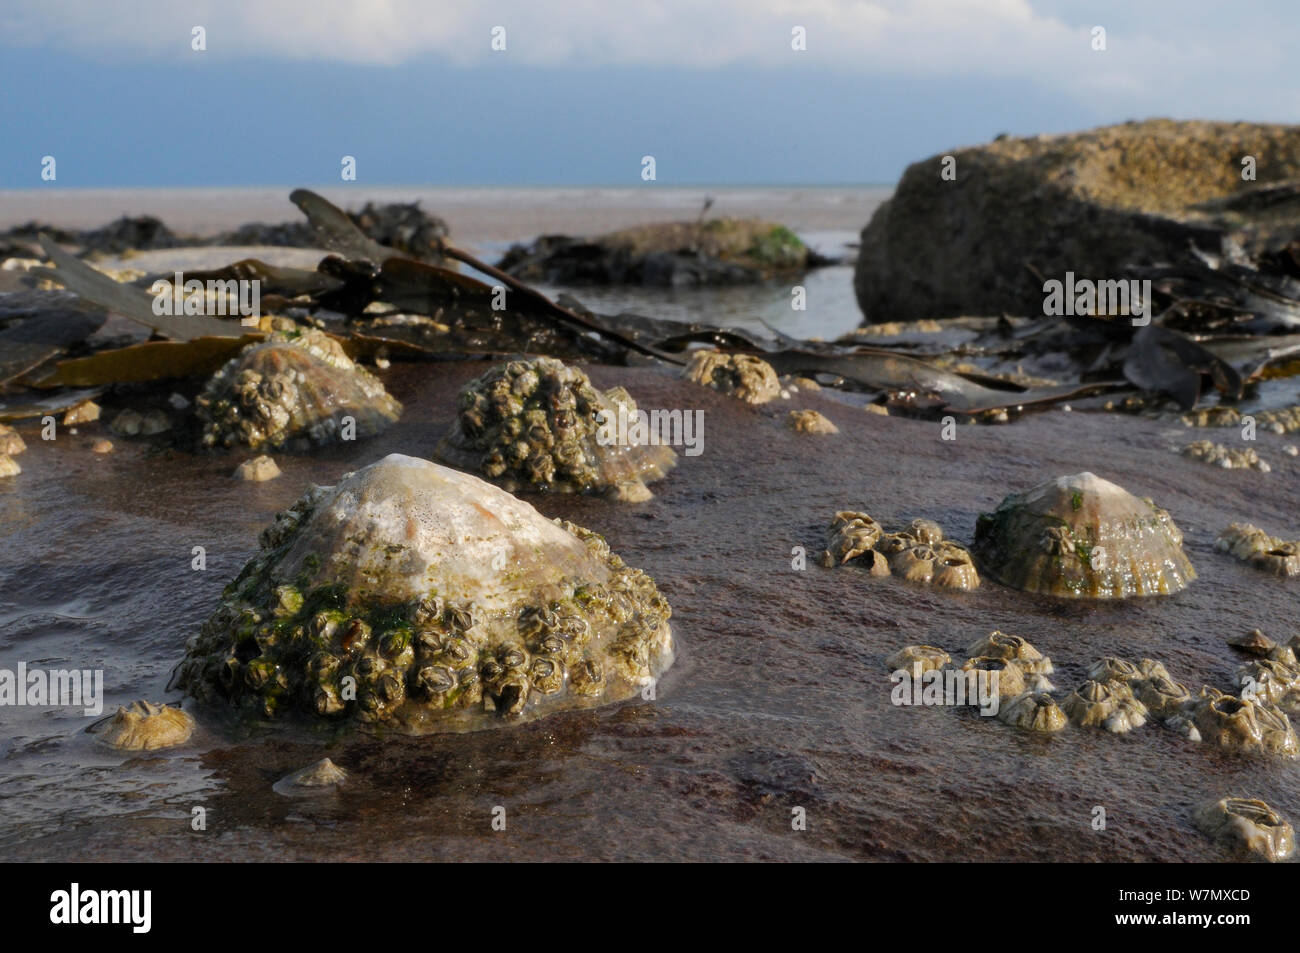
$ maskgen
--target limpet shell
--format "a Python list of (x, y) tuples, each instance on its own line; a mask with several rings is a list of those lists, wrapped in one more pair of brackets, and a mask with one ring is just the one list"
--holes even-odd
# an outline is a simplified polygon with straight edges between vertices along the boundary
[(196, 400), (196, 413), (203, 425), (203, 445), (210, 447), (242, 447), (255, 450), (303, 450), (352, 438), (361, 439), (380, 433), (399, 418), (402, 408), (377, 378), (349, 359), (338, 342), (321, 331), (309, 329), (300, 332), (276, 332), (265, 340), (249, 345), (214, 374)]
[(1175, 593), (1186, 587), (1197, 575), (1181, 548), (1181, 533), (1164, 510), (1093, 474), (1085, 472), (1052, 480), (1026, 491), (1007, 496), (994, 513), (979, 516), (972, 550), (982, 570), (1006, 585), (1023, 590), (1070, 598), (1110, 599)]
[(260, 550), (226, 589), (222, 602), (190, 643), (179, 671), (179, 686), (205, 703), (231, 703), (257, 718), (272, 718), (289, 711), (389, 725), (413, 733), (474, 729), (637, 697), (671, 665), (674, 652), (669, 607), (649, 577), (614, 555), (602, 537), (567, 522), (548, 520), (528, 504), (476, 477), (416, 458), (395, 454), (342, 477), (334, 487), (313, 487), (262, 533)]
[(273, 785), (273, 790), (281, 795), (293, 797), (313, 796), (330, 793), (347, 780), (347, 772), (327, 757), (284, 777)]
[(194, 718), (179, 708), (138, 700), (127, 706), (121, 706), (113, 716), (93, 725), (88, 730), (106, 745), (122, 750), (156, 750), (180, 745), (189, 740), (194, 729)]

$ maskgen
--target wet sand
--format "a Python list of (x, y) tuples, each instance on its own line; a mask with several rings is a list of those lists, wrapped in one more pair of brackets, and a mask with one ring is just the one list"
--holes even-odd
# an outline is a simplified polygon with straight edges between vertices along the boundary
[[(1190, 824), (1194, 804), (1229, 794), (1262, 797), (1296, 822), (1300, 780), (1295, 763), (1229, 755), (1151, 723), (1127, 736), (1075, 728), (1037, 738), (966, 710), (894, 708), (884, 658), (905, 643), (930, 642), (955, 652), (996, 627), (1028, 638), (1057, 664), (1052, 681), (1067, 690), (1100, 655), (1158, 658), (1195, 692), (1203, 682), (1226, 690), (1240, 660), (1222, 639), (1257, 626), (1281, 641), (1293, 633), (1300, 582), (1272, 579), (1212, 550), (1215, 534), (1231, 521), (1249, 519), (1280, 535), (1295, 535), (1300, 471), (1272, 433), (1258, 441), (1274, 472), (1226, 471), (1179, 457), (1164, 446), (1192, 439), (1181, 425), (1110, 414), (1050, 411), (1005, 427), (964, 426), (946, 443), (937, 423), (875, 416), (820, 392), (753, 409), (650, 368), (588, 368), (598, 386), (626, 385), (642, 406), (705, 410), (705, 453), (682, 461), (647, 504), (626, 507), (591, 498), (526, 495), (547, 516), (563, 516), (605, 534), (614, 550), (652, 576), (672, 605), (680, 659), (658, 687), (658, 698), (470, 735), (322, 738), (291, 729), (235, 738), (208, 712), (188, 746), (128, 757), (97, 746), (81, 729), (93, 720), (78, 712), (9, 708), (0, 749), (0, 842), (8, 859), (305, 860), (1036, 860), (1173, 861), (1229, 859)], [(396, 365), (382, 375), (407, 412), (383, 437), (309, 457), (277, 455), (283, 478), (251, 486), (229, 478), (242, 456), (195, 455), (116, 438), (117, 452), (91, 454), (94, 426), (47, 443), (28, 425), (22, 476), (0, 482), (0, 662), (104, 668), (110, 707), (142, 696), (161, 701), (170, 670), (273, 514), (306, 489), (392, 452), (428, 456), (452, 418), (454, 392), (486, 366), (482, 362)], [(1009, 590), (988, 581), (976, 593), (945, 593), (813, 564), (832, 512), (862, 507), (889, 525), (924, 515), (968, 541), (976, 518), (1009, 491), (1086, 468), (1168, 508), (1201, 578), (1175, 597), (1110, 604), (1065, 602)], [(327, 755), (353, 775), (340, 794), (311, 802), (272, 793), (276, 778)], [(817, 408), (841, 428), (838, 436), (795, 435), (782, 426), (787, 409)], [(207, 571), (189, 569), (194, 545), (207, 547)], [(207, 808), (207, 831), (191, 831), (192, 808)], [(808, 549), (808, 569), (791, 569), (792, 546)], [(807, 809), (807, 831), (791, 830), (792, 808)], [(495, 805), (507, 808), (507, 830), (490, 827)], [(1090, 827), (1095, 805), (1107, 809), (1107, 830)]]

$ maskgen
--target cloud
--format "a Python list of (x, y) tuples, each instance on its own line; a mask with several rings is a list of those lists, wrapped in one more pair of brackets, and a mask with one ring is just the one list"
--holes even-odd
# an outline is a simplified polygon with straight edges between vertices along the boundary
[[(11, 0), (0, 14), (0, 42), (76, 50), (100, 60), (141, 59), (178, 60), (196, 55), (190, 51), (191, 28), (199, 24), (206, 29), (209, 60), (268, 57), (391, 67), (426, 60), (469, 66), (633, 66), (702, 69), (749, 66), (941, 78), (991, 77), (1018, 80), (1096, 104), (1099, 112), (1131, 105), (1134, 115), (1150, 110), (1255, 113), (1272, 109), (1294, 116), (1300, 96), (1282, 66), (1300, 31), (1285, 5), (1262, 3), (1249, 16), (1206, 0), (1134, 4), (1129, 0), (1064, 0), (1051, 4), (1017, 0), (657, 0), (574, 0), (550, 5), (532, 0), (500, 0), (470, 4), (423, 0), (139, 0)], [(1107, 27), (1107, 51), (1092, 50), (1090, 29), (1097, 24)], [(505, 27), (506, 51), (491, 50), (491, 30)], [(790, 48), (793, 28), (806, 30), (806, 51)]]

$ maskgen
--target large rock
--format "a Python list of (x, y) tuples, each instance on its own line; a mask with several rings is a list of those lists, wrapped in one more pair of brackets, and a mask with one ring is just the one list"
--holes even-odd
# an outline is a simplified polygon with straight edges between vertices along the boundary
[[(869, 323), (975, 314), (1042, 314), (1044, 284), (1026, 265), (1032, 265), (1044, 278), (1064, 280), (1068, 270), (1078, 279), (1106, 280), (1125, 277), (1127, 266), (1166, 262), (1187, 251), (1189, 238), (1207, 250), (1217, 250), (1221, 234), (1232, 231), (1248, 250), (1280, 243), (1300, 233), (1300, 182), (1290, 181), (1300, 179), (1300, 126), (1191, 121), (1149, 120), (1066, 135), (999, 140), (984, 146), (954, 150), (955, 180), (942, 178), (943, 155), (916, 162), (906, 170), (893, 197), (879, 208), (862, 233), (854, 283), (859, 304)], [(1243, 180), (1243, 157), (1255, 159), (1256, 181)]]

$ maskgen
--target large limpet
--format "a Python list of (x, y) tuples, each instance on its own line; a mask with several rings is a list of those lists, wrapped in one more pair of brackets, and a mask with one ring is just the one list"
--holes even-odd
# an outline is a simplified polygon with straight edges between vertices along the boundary
[(1181, 547), (1182, 535), (1167, 513), (1149, 500), (1139, 499), (1115, 484), (1086, 472), (1060, 478), (1006, 497), (994, 513), (979, 516), (972, 550), (984, 571), (1005, 584), (1018, 589), (1064, 597), (1106, 599), (1174, 593), (1186, 587), (1196, 574)]
[(196, 412), (203, 425), (204, 446), (302, 450), (347, 439), (360, 439), (380, 433), (399, 418), (402, 408), (377, 378), (348, 358), (337, 341), (316, 329), (299, 332), (276, 332), (266, 340), (248, 346), (213, 375), (196, 401)]
[(89, 731), (105, 744), (121, 750), (156, 750), (184, 744), (191, 737), (194, 727), (194, 718), (179, 708), (138, 700), (127, 706), (121, 706), (113, 716), (91, 726)]
[(290, 710), (392, 724), (407, 731), (467, 730), (502, 723), (501, 715), (523, 718), (628, 699), (652, 684), (674, 659), (668, 605), (647, 575), (622, 563), (600, 536), (566, 522), (547, 520), (531, 506), (477, 477), (408, 456), (392, 455), (343, 477), (336, 487), (314, 487), (263, 532), (260, 551), (225, 590), (222, 603), (189, 645), (178, 684), (203, 701), (227, 700), (264, 717)]
[(1195, 813), (1194, 822), (1201, 832), (1230, 847), (1247, 851), (1271, 862), (1288, 859), (1295, 851), (1294, 833), (1291, 825), (1262, 800), (1228, 797), (1201, 806)]
[(603, 492), (628, 502), (640, 502), (652, 496), (645, 484), (662, 478), (676, 464), (676, 453), (659, 439), (686, 441), (684, 411), (667, 418), (668, 434), (638, 423), (637, 405), (622, 387), (599, 393), (583, 371), (551, 358), (541, 357), (499, 364), (461, 389), (458, 419), (434, 452), (437, 458), (460, 468), (478, 472), (512, 492), (522, 489), (544, 489), (565, 492)]

